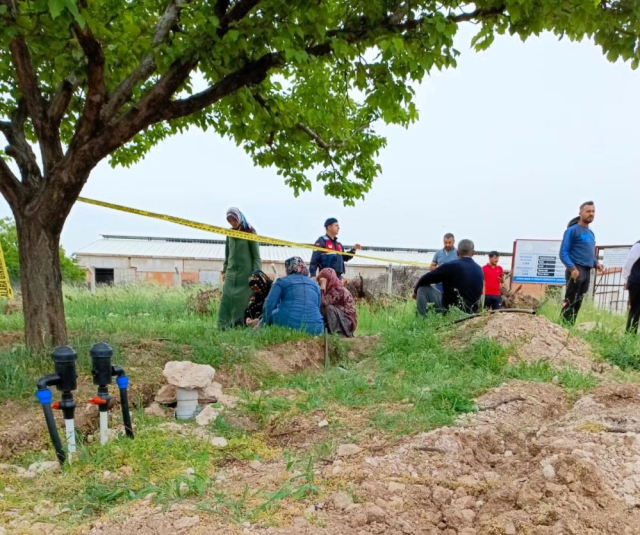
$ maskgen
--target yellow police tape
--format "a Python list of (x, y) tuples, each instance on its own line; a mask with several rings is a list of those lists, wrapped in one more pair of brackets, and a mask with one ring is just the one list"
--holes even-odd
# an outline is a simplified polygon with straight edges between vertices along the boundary
[(0, 248), (0, 297), (5, 297), (13, 300), (14, 295), (13, 290), (11, 286), (3, 253), (1, 245)]
[[(354, 253), (344, 252), (339, 252), (311, 245), (287, 241), (216, 226), (197, 222), (177, 217), (160, 214), (138, 209), (123, 206), (87, 198), (79, 197), (78, 201), (123, 212), (161, 220), (209, 232), (235, 238), (267, 244), (280, 246), (297, 247), (317, 251), (353, 257)], [(357, 254), (359, 258), (383, 262), (388, 264), (392, 263), (422, 267), (429, 267), (430, 264), (415, 261), (403, 260), (398, 260)]]

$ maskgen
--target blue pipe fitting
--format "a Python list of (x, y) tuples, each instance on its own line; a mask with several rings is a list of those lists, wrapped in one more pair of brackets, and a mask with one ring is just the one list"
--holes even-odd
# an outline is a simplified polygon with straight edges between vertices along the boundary
[(126, 376), (121, 376), (116, 378), (116, 383), (119, 389), (127, 389), (129, 386), (129, 378)]
[(53, 399), (53, 395), (50, 389), (46, 388), (48, 389), (42, 390), (36, 390), (35, 394), (38, 400), (42, 405), (51, 403)]

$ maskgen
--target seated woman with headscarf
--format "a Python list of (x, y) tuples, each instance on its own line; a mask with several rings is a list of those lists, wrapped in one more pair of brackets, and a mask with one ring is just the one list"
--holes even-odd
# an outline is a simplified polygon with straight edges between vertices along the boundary
[(324, 318), (325, 324), (329, 333), (349, 338), (353, 337), (357, 326), (357, 316), (354, 299), (350, 292), (345, 288), (343, 283), (338, 277), (334, 269), (330, 268), (323, 268), (318, 275), (318, 281), (321, 288), (321, 312)]
[(286, 276), (275, 281), (264, 304), (263, 310), (262, 323), (268, 325), (277, 325), (305, 331), (313, 335), (319, 335), (323, 333), (324, 328), (322, 315), (320, 313), (320, 290), (318, 284), (308, 277), (309, 273), (303, 260), (298, 257), (293, 257), (285, 261)]
[(248, 306), (245, 311), (244, 318), (244, 324), (247, 326), (256, 326), (259, 322), (262, 316), (263, 310), (263, 306), (270, 291), (273, 283), (266, 273), (260, 270), (255, 270), (252, 274), (249, 280), (249, 286), (252, 291)]

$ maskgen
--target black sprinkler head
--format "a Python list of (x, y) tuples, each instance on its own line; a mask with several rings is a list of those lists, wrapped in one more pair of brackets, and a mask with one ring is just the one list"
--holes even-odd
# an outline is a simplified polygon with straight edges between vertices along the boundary
[(76, 368), (77, 354), (70, 346), (59, 346), (52, 352), (51, 357), (54, 363), (55, 371), (60, 378), (57, 389), (63, 392), (70, 392), (76, 390), (77, 386), (77, 377)]
[(105, 386), (111, 384), (113, 372), (112, 371), (111, 361), (113, 354), (113, 350), (107, 343), (97, 343), (91, 347), (90, 354), (92, 361), (92, 368), (93, 384), (100, 386)]

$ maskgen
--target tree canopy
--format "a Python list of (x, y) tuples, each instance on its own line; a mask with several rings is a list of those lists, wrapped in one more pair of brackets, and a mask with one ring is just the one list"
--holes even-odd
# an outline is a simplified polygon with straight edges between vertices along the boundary
[[(18, 118), (29, 142), (40, 143), (45, 167), (79, 151), (91, 163), (110, 155), (112, 164), (132, 165), (166, 137), (191, 127), (211, 129), (240, 143), (259, 166), (275, 166), (296, 192), (311, 188), (310, 171), (324, 184), (325, 192), (351, 203), (364, 194), (380, 170), (375, 158), (385, 141), (375, 130), (376, 120), (405, 126), (417, 119), (413, 86), (432, 70), (455, 66), (458, 54), (453, 39), (460, 23), (473, 21), (479, 28), (473, 44), (478, 49), (488, 48), (496, 34), (512, 33), (524, 38), (549, 30), (572, 39), (591, 38), (602, 47), (610, 60), (621, 58), (638, 65), (639, 6), (633, 0), (495, 0), (471, 2), (379, 0), (84, 0), (0, 0), (0, 116)], [(6, 122), (1, 130), (10, 137), (7, 153), (25, 168), (35, 163)], [(52, 139), (59, 133), (61, 144)]]

